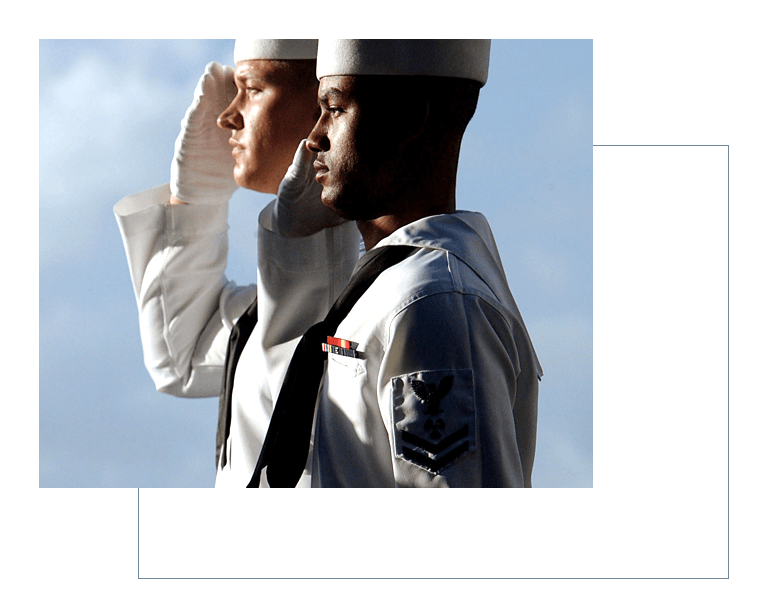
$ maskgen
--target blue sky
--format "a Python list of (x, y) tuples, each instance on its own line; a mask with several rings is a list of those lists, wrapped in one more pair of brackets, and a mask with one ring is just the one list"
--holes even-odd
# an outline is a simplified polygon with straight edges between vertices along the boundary
[[(217, 399), (179, 399), (157, 393), (143, 365), (135, 305), (123, 248), (111, 207), (123, 196), (166, 182), (178, 127), (206, 62), (232, 63), (232, 41), (155, 41), (45, 40), (40, 42), (39, 133), (39, 305), (39, 458), (41, 487), (210, 487), (214, 482), (213, 454)], [(592, 487), (592, 45), (590, 41), (493, 41), (489, 80), (463, 142), (457, 195), (459, 208), (484, 212), (492, 225), (510, 283), (546, 373), (541, 384), (538, 444), (533, 483), (538, 487)], [(231, 201), (229, 278), (241, 283), (254, 280), (255, 217), (271, 196), (240, 190)]]

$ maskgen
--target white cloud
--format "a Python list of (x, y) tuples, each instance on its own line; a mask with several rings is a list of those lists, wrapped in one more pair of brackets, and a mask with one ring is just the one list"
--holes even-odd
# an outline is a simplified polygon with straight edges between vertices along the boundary
[(174, 143), (185, 111), (191, 100), (198, 77), (209, 60), (226, 60), (225, 53), (230, 44), (223, 41), (51, 41), (41, 44), (39, 123), (39, 204), (41, 212), (40, 237), (41, 265), (56, 263), (61, 266), (69, 257), (81, 262), (95, 254), (96, 234), (116, 227), (111, 224), (113, 204), (126, 195), (167, 181)]
[(73, 65), (50, 80), (41, 82), (40, 124), (42, 183), (49, 188), (57, 188), (51, 180), (63, 178), (71, 180), (87, 178), (83, 185), (104, 179), (124, 169), (119, 159), (127, 159), (129, 152), (139, 150), (143, 141), (155, 141), (155, 126), (182, 102), (181, 91), (133, 70), (122, 71), (105, 59), (89, 53), (81, 55)]
[(40, 184), (39, 191), (41, 264), (55, 263), (61, 264), (71, 258), (82, 263), (93, 254), (97, 234), (114, 227), (109, 220), (112, 205), (126, 194), (146, 187), (144, 176), (155, 178), (156, 183), (165, 182), (173, 141), (178, 130), (178, 120), (172, 116), (182, 113), (188, 101), (182, 90), (150, 77), (139, 69), (112, 64), (111, 59), (90, 51), (78, 53), (72, 62), (43, 80), (40, 86)]

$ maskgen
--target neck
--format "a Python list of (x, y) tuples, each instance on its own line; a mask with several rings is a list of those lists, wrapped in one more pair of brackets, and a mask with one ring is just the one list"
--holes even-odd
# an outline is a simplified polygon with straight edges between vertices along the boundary
[(363, 238), (366, 251), (375, 247), (377, 243), (397, 230), (411, 223), (428, 216), (455, 212), (456, 208), (455, 191), (455, 181), (446, 194), (433, 195), (429, 194), (413, 195), (406, 195), (398, 201), (392, 213), (372, 219), (355, 221)]
[(407, 178), (397, 178), (395, 183), (396, 187), (387, 213), (372, 219), (356, 221), (367, 251), (371, 249), (381, 240), (410, 223), (429, 216), (456, 212), (456, 184), (459, 149), (455, 144), (450, 150), (440, 145), (438, 154), (432, 151), (414, 156), (412, 160), (407, 162), (403, 173)]

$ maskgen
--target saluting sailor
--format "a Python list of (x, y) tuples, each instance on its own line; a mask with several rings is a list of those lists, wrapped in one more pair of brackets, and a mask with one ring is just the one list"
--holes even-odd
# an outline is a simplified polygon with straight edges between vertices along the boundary
[[(324, 205), (343, 219), (356, 222), (367, 251), (343, 295), (323, 322), (311, 327), (298, 346), (276, 404), (267, 438), (250, 485), (294, 486), (304, 467), (310, 470), (312, 487), (530, 487), (536, 440), (538, 381), (543, 373), (505, 276), (490, 227), (482, 214), (456, 210), (456, 177), (461, 140), (488, 75), (490, 40), (324, 40), (320, 39), (318, 53), (320, 118), (307, 139)], [(295, 288), (280, 289), (280, 305), (301, 299)], [(292, 265), (304, 259), (288, 255), (284, 261)], [(327, 357), (324, 369), (316, 351)], [(261, 240), (271, 235), (261, 230)]]
[(509, 288), (490, 227), (482, 214), (456, 210), (456, 176), (461, 139), (488, 77), (490, 40), (320, 40), (318, 52), (320, 118), (307, 139), (325, 206), (346, 220), (356, 221), (367, 250), (410, 245), (413, 253), (380, 274), (336, 329), (332, 337), (355, 345), (357, 357), (329, 353), (317, 407), (311, 465), (313, 486), (456, 487), (530, 487), (536, 440), (538, 381), (543, 374), (528, 333)]
[[(265, 435), (276, 394), (297, 341), (309, 325), (322, 318), (348, 280), (359, 254), (359, 235), (354, 223), (344, 222), (319, 202), (320, 185), (313, 181), (312, 156), (302, 143), (317, 120), (316, 40), (235, 40), (235, 68), (210, 62), (199, 82), (175, 144), (170, 183), (122, 199), (114, 208), (126, 251), (139, 312), (144, 361), (159, 391), (182, 397), (221, 397), (217, 441), (217, 486), (247, 487)], [(238, 186), (265, 193), (280, 193), (260, 214), (259, 285), (238, 286), (224, 276), (228, 250), (227, 224), (228, 201)], [(225, 367), (230, 333), (241, 317), (238, 346), (232, 346), (234, 364), (226, 377)], [(308, 469), (299, 483), (309, 487)]]

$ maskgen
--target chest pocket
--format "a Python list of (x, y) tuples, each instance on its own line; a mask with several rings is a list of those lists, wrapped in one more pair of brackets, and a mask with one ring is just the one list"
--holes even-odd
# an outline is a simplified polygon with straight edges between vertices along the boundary
[(327, 372), (330, 378), (332, 373), (335, 379), (342, 379), (357, 378), (366, 374), (366, 363), (365, 359), (353, 358), (331, 353), (329, 353), (327, 363)]
[(346, 433), (354, 435), (362, 442), (373, 440), (378, 429), (384, 430), (374, 390), (367, 374), (366, 359), (352, 358), (329, 353), (327, 362), (326, 377), (323, 384), (323, 396), (320, 402), (319, 421), (328, 426), (334, 434), (341, 433), (340, 440), (345, 444), (348, 439)]
[(360, 423), (367, 415), (366, 406), (373, 404), (377, 406), (369, 386), (365, 359), (353, 358), (329, 353), (323, 386), (324, 400), (321, 399), (321, 403), (325, 403), (324, 410), (335, 409), (346, 417), (348, 421), (358, 428)]

